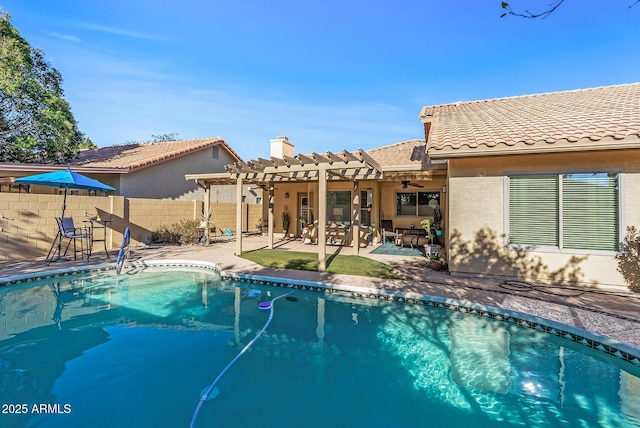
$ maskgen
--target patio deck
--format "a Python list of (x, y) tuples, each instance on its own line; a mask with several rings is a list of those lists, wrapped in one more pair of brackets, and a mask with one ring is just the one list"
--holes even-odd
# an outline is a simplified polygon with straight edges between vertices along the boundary
[[(552, 286), (537, 285), (524, 287), (511, 285), (501, 280), (475, 277), (453, 277), (443, 272), (437, 272), (427, 268), (427, 258), (369, 254), (375, 246), (361, 249), (360, 255), (389, 264), (401, 275), (410, 279), (406, 280), (393, 280), (327, 273), (267, 268), (234, 255), (235, 245), (234, 241), (217, 243), (207, 246), (180, 247), (176, 246), (146, 247), (136, 247), (132, 249), (132, 260), (189, 260), (215, 262), (223, 271), (264, 276), (410, 292), (477, 303), (525, 313), (574, 326), (640, 349), (640, 295), (628, 292), (558, 285)], [(79, 260), (52, 264), (46, 267), (44, 260), (0, 262), (0, 271), (3, 278), (27, 273), (110, 262), (115, 263), (115, 250), (108, 260), (102, 252), (88, 262)], [(316, 252), (316, 246), (303, 244), (300, 240), (284, 240), (276, 243), (276, 248), (283, 251)], [(268, 238), (260, 236), (243, 237), (243, 248), (247, 251), (266, 247)], [(328, 245), (327, 250), (347, 255), (352, 254), (352, 248)]]

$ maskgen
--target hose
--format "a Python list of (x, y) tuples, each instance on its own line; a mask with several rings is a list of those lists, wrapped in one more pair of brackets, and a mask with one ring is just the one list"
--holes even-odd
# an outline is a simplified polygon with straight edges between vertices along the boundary
[(201, 397), (191, 419), (190, 428), (194, 427), (199, 412), (202, 406), (207, 400), (209, 394), (213, 391), (215, 386), (222, 377), (239, 358), (252, 346), (255, 341), (260, 338), (263, 333), (269, 325), (274, 315), (274, 302), (279, 299), (293, 293), (293, 290), (270, 300), (270, 314), (265, 324), (262, 328), (256, 335), (236, 356), (220, 373), (207, 389)]

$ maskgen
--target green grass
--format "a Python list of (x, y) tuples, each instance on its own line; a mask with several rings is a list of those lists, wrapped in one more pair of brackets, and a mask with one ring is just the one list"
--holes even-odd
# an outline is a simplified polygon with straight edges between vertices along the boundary
[[(266, 267), (310, 271), (318, 271), (318, 254), (312, 253), (266, 249), (262, 249), (244, 253), (240, 256)], [(406, 279), (395, 273), (392, 267), (383, 263), (363, 257), (351, 255), (331, 255), (327, 257), (327, 272), (332, 273), (354, 275), (390, 279)]]

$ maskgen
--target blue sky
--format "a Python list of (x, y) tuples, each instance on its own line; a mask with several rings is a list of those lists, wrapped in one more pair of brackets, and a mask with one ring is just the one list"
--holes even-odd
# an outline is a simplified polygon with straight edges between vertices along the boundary
[[(368, 149), (412, 138), (425, 138), (418, 116), (422, 106), (627, 83), (640, 81), (640, 4), (629, 9), (634, 0), (568, 0), (547, 19), (500, 18), (500, 0), (300, 1), (296, 0), (247, 1), (81, 0), (0, 0), (0, 7), (10, 13), (13, 24), (33, 47), (42, 49), (50, 63), (63, 74), (65, 95), (82, 132), (100, 146), (147, 140), (154, 134), (177, 133), (179, 139), (221, 136), (246, 160), (269, 156), (269, 140), (284, 134), (294, 143), (296, 153)], [(550, 0), (510, 1), (514, 9), (544, 10)]]

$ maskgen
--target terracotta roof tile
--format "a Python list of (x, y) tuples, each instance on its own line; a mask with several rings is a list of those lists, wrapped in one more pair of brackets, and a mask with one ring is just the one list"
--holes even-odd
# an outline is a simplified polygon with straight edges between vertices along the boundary
[(430, 163), (426, 151), (426, 147), (425, 140), (415, 139), (405, 141), (365, 151), (384, 168), (388, 168), (412, 166), (419, 170), (421, 165)]
[(424, 123), (431, 123), (428, 138), (428, 148), (431, 155), (438, 152), (480, 147), (491, 148), (501, 146), (532, 145), (542, 141), (551, 144), (564, 140), (573, 143), (587, 141), (598, 142), (607, 138), (621, 140), (629, 137), (640, 138), (640, 83), (629, 84), (578, 90), (496, 99), (424, 107), (420, 115)]
[(71, 166), (77, 166), (101, 168), (111, 168), (129, 170), (134, 170), (155, 164), (193, 152), (218, 145), (223, 146), (236, 160), (241, 161), (240, 157), (219, 137), (209, 138), (153, 143), (139, 143), (126, 145), (103, 147), (92, 149), (81, 150), (77, 158), (70, 163)]

